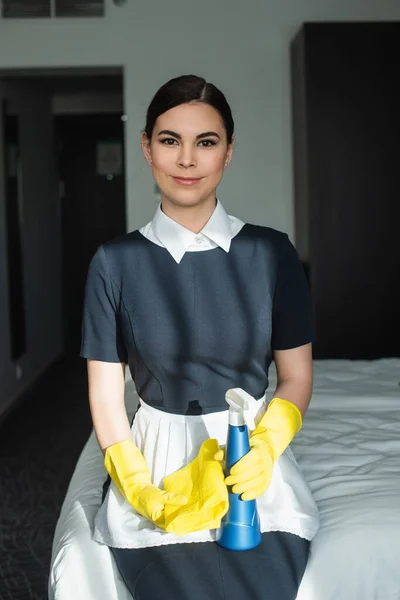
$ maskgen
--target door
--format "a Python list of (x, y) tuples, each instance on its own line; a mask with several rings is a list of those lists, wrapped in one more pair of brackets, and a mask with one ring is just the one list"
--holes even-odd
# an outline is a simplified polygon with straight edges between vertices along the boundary
[(64, 340), (67, 352), (74, 356), (78, 355), (80, 350), (82, 310), (85, 283), (90, 260), (100, 244), (126, 233), (124, 159), (124, 124), (119, 113), (104, 114), (57, 115), (55, 123), (59, 152), (59, 174), (62, 185), (62, 263)]
[(61, 299), (61, 232), (53, 128), (52, 99), (50, 94), (39, 87), (34, 81), (0, 80), (0, 382), (0, 412), (45, 370), (50, 363), (62, 354)]

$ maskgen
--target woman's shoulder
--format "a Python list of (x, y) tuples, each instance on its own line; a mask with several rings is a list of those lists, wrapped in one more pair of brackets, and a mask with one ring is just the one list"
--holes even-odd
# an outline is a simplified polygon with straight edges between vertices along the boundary
[(146, 238), (141, 234), (139, 230), (136, 230), (120, 235), (105, 242), (100, 247), (104, 253), (107, 259), (111, 261), (115, 260), (120, 261), (126, 257), (132, 257), (132, 251), (134, 250), (144, 243), (146, 243)]
[(107, 252), (116, 252), (123, 251), (129, 248), (138, 241), (142, 237), (138, 229), (130, 232), (128, 232), (115, 237), (104, 242), (102, 245), (106, 253)]
[(94, 262), (104, 265), (103, 269), (106, 269), (114, 280), (119, 280), (122, 276), (126, 269), (131, 270), (133, 266), (133, 257), (137, 254), (135, 250), (144, 240), (138, 229), (115, 237), (104, 242), (98, 246), (93, 259)]
[(261, 240), (269, 243), (278, 248), (282, 247), (288, 239), (288, 234), (284, 232), (274, 228), (267, 226), (258, 225), (250, 223), (246, 223), (242, 229), (242, 235), (252, 238)]

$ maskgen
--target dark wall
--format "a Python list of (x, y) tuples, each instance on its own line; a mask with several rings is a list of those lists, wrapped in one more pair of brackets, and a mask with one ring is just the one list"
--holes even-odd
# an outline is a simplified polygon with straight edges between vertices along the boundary
[(399, 149), (400, 127), (400, 23), (354, 24), (305, 24), (293, 44), (292, 52), (296, 209), (296, 238), (303, 260), (307, 262), (314, 307), (314, 316), (317, 336), (314, 348), (315, 358), (376, 358), (384, 356), (400, 356), (400, 188)]

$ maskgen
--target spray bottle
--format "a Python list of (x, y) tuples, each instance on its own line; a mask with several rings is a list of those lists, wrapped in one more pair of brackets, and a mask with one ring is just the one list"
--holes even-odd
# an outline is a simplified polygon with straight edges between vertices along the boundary
[[(261, 541), (261, 536), (259, 516), (257, 510), (256, 500), (241, 500), (240, 495), (233, 493), (229, 487), (229, 508), (227, 514), (222, 518), (221, 526), (216, 533), (216, 542), (225, 548), (238, 551), (247, 550), (258, 546)], [(241, 388), (227, 390), (225, 398), (229, 406), (229, 417), (228, 434), (225, 455), (225, 476), (229, 474), (231, 467), (250, 450), (248, 426), (254, 430), (255, 424), (249, 413), (256, 400)]]

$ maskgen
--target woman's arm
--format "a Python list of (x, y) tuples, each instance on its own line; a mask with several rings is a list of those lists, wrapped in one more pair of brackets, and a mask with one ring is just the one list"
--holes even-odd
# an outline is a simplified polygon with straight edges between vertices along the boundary
[(87, 360), (89, 395), (90, 409), (94, 428), (98, 442), (103, 454), (105, 454), (106, 448), (116, 443), (127, 439), (131, 439), (131, 434), (128, 417), (126, 412), (124, 399), (125, 381), (125, 363), (115, 363), (98, 361), (89, 359)]
[(276, 365), (278, 381), (273, 397), (282, 398), (296, 405), (304, 417), (310, 401), (312, 392), (313, 377), (312, 354), (312, 344), (308, 343), (299, 347), (287, 350), (274, 351), (274, 358)]
[(302, 416), (306, 411), (311, 398), (312, 386), (312, 361), (311, 342), (298, 347), (286, 350), (274, 351), (278, 377), (278, 383), (270, 403), (265, 413), (250, 436), (250, 451), (244, 456), (231, 468), (229, 476), (225, 480), (225, 484), (233, 486), (231, 491), (241, 495), (242, 500), (249, 500), (257, 498), (266, 491), (270, 483), (272, 476), (273, 465), (287, 447), (302, 426)]
[(125, 375), (125, 363), (106, 362), (88, 359), (89, 400), (93, 423), (98, 442), (105, 457), (104, 465), (112, 480), (126, 499), (139, 513), (159, 527), (165, 529), (165, 507), (168, 503), (173, 506), (173, 510), (187, 503), (187, 498), (179, 494), (163, 491), (152, 483), (149, 469), (142, 454), (132, 440), (130, 428), (124, 401)]

